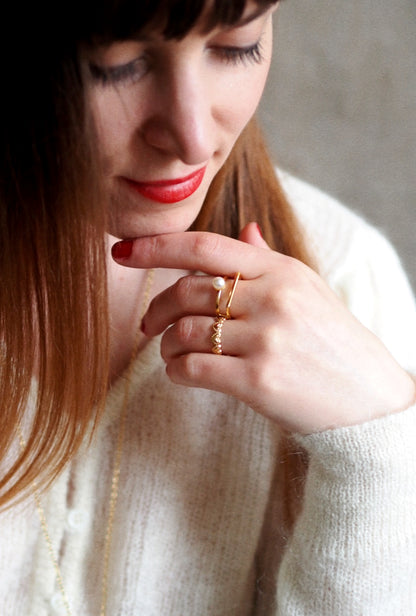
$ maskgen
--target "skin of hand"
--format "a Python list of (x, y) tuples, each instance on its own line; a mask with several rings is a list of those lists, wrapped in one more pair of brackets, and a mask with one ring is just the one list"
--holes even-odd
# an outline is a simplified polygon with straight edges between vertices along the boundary
[[(171, 268), (202, 272), (210, 276), (190, 275), (183, 277), (153, 299), (143, 320), (143, 330), (148, 337), (162, 334), (161, 351), (169, 378), (176, 383), (215, 390), (235, 397), (288, 430), (305, 434), (359, 423), (407, 408), (415, 399), (415, 382), (397, 363), (379, 339), (359, 322), (318, 275), (299, 261), (271, 250), (263, 239), (255, 223), (249, 223), (242, 231), (238, 240), (204, 232), (171, 233), (121, 242), (113, 247), (113, 258), (122, 265), (141, 268)], [(213, 355), (211, 339), (216, 296), (211, 276), (229, 276), (229, 286), (237, 270), (242, 272), (231, 307), (231, 319), (225, 322), (222, 331), (223, 355)]]

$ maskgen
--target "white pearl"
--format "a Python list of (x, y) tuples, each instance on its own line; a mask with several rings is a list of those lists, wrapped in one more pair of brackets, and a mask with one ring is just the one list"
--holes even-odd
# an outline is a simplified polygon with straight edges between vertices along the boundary
[(213, 279), (212, 284), (215, 290), (219, 291), (225, 289), (226, 283), (224, 278), (219, 276)]

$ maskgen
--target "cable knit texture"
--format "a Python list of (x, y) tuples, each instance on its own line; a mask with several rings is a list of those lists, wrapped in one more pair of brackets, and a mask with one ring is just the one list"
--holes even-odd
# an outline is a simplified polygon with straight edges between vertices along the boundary
[[(281, 503), (279, 429), (234, 399), (213, 392), (174, 385), (167, 379), (159, 353), (159, 339), (153, 339), (135, 361), (114, 531), (109, 576), (108, 616), (411, 616), (416, 610), (416, 408), (360, 425), (307, 436), (294, 436), (296, 445), (310, 457), (302, 510), (291, 536), (286, 536)], [(412, 294), (397, 257), (386, 239), (362, 220), (319, 191), (284, 174), (280, 176), (319, 261), (321, 274), (365, 325), (374, 331), (408, 371), (416, 373), (416, 312)], [(74, 616), (99, 616), (104, 537), (108, 510), (113, 455), (124, 388), (122, 377), (109, 392), (106, 413), (93, 442), (62, 475), (42, 501), (54, 550), (61, 568), (65, 590)], [(0, 515), (0, 616), (49, 616), (66, 613), (33, 501), (28, 501)]]

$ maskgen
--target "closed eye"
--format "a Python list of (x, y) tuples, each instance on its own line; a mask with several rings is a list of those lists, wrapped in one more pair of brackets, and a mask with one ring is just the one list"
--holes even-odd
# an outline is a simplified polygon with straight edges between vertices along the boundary
[(226, 62), (233, 65), (250, 63), (251, 62), (259, 64), (263, 61), (264, 57), (262, 53), (262, 49), (261, 40), (252, 45), (245, 47), (232, 46), (216, 47), (212, 48), (218, 56)]
[(149, 69), (149, 63), (146, 57), (141, 56), (127, 63), (108, 67), (102, 66), (92, 63), (89, 66), (92, 79), (104, 86), (117, 84), (125, 82), (129, 83), (138, 81), (146, 74)]

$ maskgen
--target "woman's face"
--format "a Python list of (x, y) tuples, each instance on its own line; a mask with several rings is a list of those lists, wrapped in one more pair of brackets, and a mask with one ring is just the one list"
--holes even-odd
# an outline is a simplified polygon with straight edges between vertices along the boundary
[(270, 9), (260, 12), (256, 4), (249, 2), (240, 22), (230, 28), (221, 26), (208, 33), (203, 32), (203, 19), (183, 40), (165, 40), (157, 31), (140, 40), (122, 42), (98, 49), (88, 56), (91, 72), (90, 92), (105, 164), (106, 187), (110, 197), (110, 233), (120, 238), (187, 230), (197, 216), (211, 182), (225, 161), (237, 138), (255, 111), (262, 93), (270, 62), (272, 33)]

